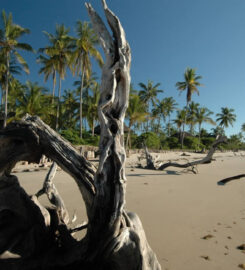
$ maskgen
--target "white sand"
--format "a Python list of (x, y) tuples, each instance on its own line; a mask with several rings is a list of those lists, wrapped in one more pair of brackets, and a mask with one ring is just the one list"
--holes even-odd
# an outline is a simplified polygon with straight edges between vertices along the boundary
[[(139, 215), (143, 223), (149, 243), (157, 255), (162, 266), (169, 270), (227, 270), (238, 269), (239, 264), (245, 263), (245, 254), (235, 248), (245, 242), (245, 184), (244, 179), (234, 181), (224, 186), (218, 186), (217, 182), (223, 178), (239, 174), (245, 173), (245, 160), (244, 153), (240, 152), (235, 154), (231, 153), (223, 153), (215, 154), (216, 161), (210, 164), (198, 166), (199, 174), (183, 173), (181, 169), (170, 167), (163, 171), (155, 171), (130, 168), (138, 160), (137, 155), (133, 155), (127, 162), (127, 177), (128, 181), (126, 198), (128, 210), (135, 212)], [(54, 181), (65, 202), (70, 213), (76, 209), (79, 222), (86, 220), (84, 204), (74, 181), (65, 172), (59, 171), (56, 176)], [(17, 173), (19, 180), (28, 193), (33, 194), (42, 186), (42, 182), (47, 171)], [(191, 157), (180, 157), (181, 153), (167, 153), (161, 155), (160, 159), (169, 160), (176, 160), (182, 158), (203, 158), (201, 154), (191, 154)], [(207, 240), (200, 239), (207, 234), (214, 236)], [(208, 256), (208, 261), (200, 256)], [(20, 170), (23, 166), (19, 166), (16, 170)]]

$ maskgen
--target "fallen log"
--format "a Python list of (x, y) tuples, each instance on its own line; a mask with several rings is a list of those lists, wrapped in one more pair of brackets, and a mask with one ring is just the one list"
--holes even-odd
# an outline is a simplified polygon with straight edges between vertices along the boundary
[[(147, 148), (145, 148), (147, 163), (146, 169), (161, 170), (163, 170), (169, 167), (173, 167), (184, 168), (192, 167), (194, 168), (196, 165), (203, 164), (211, 163), (213, 158), (213, 154), (214, 154), (217, 148), (221, 143), (225, 143), (227, 140), (228, 139), (224, 136), (219, 136), (213, 144), (212, 144), (210, 149), (207, 155), (203, 159), (185, 163), (183, 164), (178, 163), (169, 161), (169, 162), (162, 164), (156, 163), (156, 162), (152, 156), (153, 155), (150, 155)], [(194, 169), (193, 168), (193, 172), (196, 173), (196, 170)]]
[(218, 185), (224, 185), (228, 183), (229, 182), (234, 181), (232, 180), (237, 180), (241, 178), (245, 177), (245, 174), (241, 174), (234, 176), (223, 179), (218, 182)]

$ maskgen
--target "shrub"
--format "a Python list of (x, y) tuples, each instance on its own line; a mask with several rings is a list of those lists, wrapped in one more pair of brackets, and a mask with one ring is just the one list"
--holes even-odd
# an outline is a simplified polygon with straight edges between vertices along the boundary
[(179, 149), (181, 148), (181, 144), (179, 143), (179, 139), (176, 137), (168, 137), (166, 140), (167, 144), (170, 149)]
[(136, 138), (135, 143), (137, 148), (142, 148), (145, 143), (147, 147), (153, 149), (159, 149), (160, 147), (160, 139), (158, 135), (152, 132), (151, 132), (142, 133), (142, 134)]
[(68, 130), (63, 130), (60, 132), (61, 136), (62, 136), (70, 142), (75, 145), (77, 145), (84, 144), (84, 140), (80, 138), (79, 133), (79, 131), (74, 129), (66, 129)]
[(194, 150), (202, 149), (203, 147), (203, 145), (201, 144), (199, 144), (199, 139), (196, 137), (185, 137), (184, 140), (184, 144), (185, 148), (190, 149), (196, 149)]
[(201, 141), (205, 148), (208, 149), (209, 149), (215, 140), (215, 138), (213, 137), (203, 137), (205, 138), (201, 138)]

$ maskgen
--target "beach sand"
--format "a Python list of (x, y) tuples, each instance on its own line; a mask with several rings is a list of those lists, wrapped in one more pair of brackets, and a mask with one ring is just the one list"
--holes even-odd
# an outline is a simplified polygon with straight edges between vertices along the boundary
[[(189, 173), (178, 168), (170, 167), (163, 171), (156, 171), (134, 168), (139, 156), (134, 154), (127, 161), (126, 171), (128, 180), (126, 198), (126, 209), (137, 213), (141, 219), (149, 242), (152, 248), (156, 253), (160, 263), (164, 269), (173, 270), (228, 270), (239, 269), (238, 265), (245, 263), (245, 253), (236, 247), (245, 243), (245, 179), (236, 180), (224, 186), (218, 186), (216, 182), (227, 177), (245, 173), (244, 169), (245, 159), (244, 152), (236, 153), (219, 153), (214, 156), (216, 160), (210, 164), (198, 165), (198, 174)], [(87, 220), (83, 202), (74, 180), (62, 171), (58, 171), (53, 181), (63, 198), (71, 216), (75, 210), (78, 217), (77, 223)], [(16, 173), (22, 185), (29, 194), (35, 194), (41, 187), (47, 171), (43, 170), (35, 172), (20, 172)], [(193, 154), (189, 157), (181, 157), (182, 152), (176, 153), (165, 153), (160, 155), (160, 160), (179, 160), (183, 158), (193, 159), (202, 158), (201, 154)], [(16, 170), (21, 171), (24, 166), (18, 166)], [(44, 204), (47, 204), (47, 200), (42, 198)], [(82, 234), (76, 236), (81, 239)], [(205, 235), (207, 239), (202, 239)]]

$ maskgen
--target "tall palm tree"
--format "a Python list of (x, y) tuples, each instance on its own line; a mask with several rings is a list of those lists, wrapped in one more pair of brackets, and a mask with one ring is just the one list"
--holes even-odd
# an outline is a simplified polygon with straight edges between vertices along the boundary
[(182, 135), (184, 131), (184, 127), (186, 120), (186, 109), (181, 109), (183, 110), (178, 110), (176, 116), (176, 117), (173, 121), (176, 125), (179, 131), (180, 140), (182, 140)]
[(196, 103), (192, 101), (193, 102), (190, 102), (188, 107), (187, 114), (187, 121), (190, 127), (190, 132), (193, 136), (194, 130), (194, 129), (196, 122), (196, 112), (197, 112), (200, 105), (199, 103)]
[[(188, 67), (185, 72), (184, 75), (184, 81), (180, 82), (177, 82), (176, 85), (177, 89), (181, 92), (186, 90), (187, 91), (186, 100), (186, 109), (188, 109), (188, 106), (191, 101), (192, 94), (195, 92), (199, 95), (199, 91), (197, 87), (201, 85), (199, 81), (202, 77), (196, 75), (196, 70)], [(183, 149), (184, 134), (184, 130), (186, 122), (186, 118), (183, 127), (183, 133), (181, 137), (181, 146)], [(187, 118), (187, 113), (186, 116)]]
[(61, 104), (62, 110), (60, 127), (63, 129), (70, 129), (75, 128), (77, 120), (78, 120), (77, 114), (79, 107), (76, 92), (75, 90), (65, 90), (63, 95), (62, 96), (62, 106)]
[(202, 125), (203, 123), (207, 123), (212, 125), (216, 125), (215, 121), (210, 117), (210, 116), (214, 113), (205, 107), (197, 107), (195, 115), (196, 121), (198, 124), (199, 139), (199, 143), (200, 145), (201, 137), (201, 133)]
[(59, 80), (58, 99), (57, 103), (56, 124), (56, 131), (58, 128), (61, 100), (61, 84), (64, 79), (66, 75), (67, 67), (69, 67), (71, 60), (72, 50), (74, 47), (74, 40), (69, 34), (69, 28), (66, 28), (63, 23), (62, 25), (57, 24), (56, 27), (55, 34), (51, 34), (45, 31), (43, 32), (47, 37), (49, 41), (50, 45), (44, 48), (39, 49), (39, 51), (44, 52), (49, 58), (43, 60), (47, 65), (47, 61), (49, 62), (46, 68), (46, 72), (43, 71), (45, 75), (46, 73), (53, 74), (53, 81), (54, 79), (54, 75), (56, 79), (56, 73), (54, 72), (54, 68), (59, 75)]
[(43, 55), (40, 55), (37, 60), (37, 62), (41, 64), (42, 66), (39, 71), (39, 74), (44, 74), (44, 79), (45, 83), (49, 78), (51, 75), (52, 77), (53, 82), (52, 97), (52, 103), (54, 102), (55, 92), (56, 83), (57, 65), (57, 57), (54, 56), (52, 57), (49, 56), (47, 57)]
[(171, 120), (171, 115), (177, 107), (178, 104), (176, 102), (173, 97), (167, 97), (162, 100), (163, 105), (161, 106), (164, 106), (164, 113), (165, 119), (167, 116), (168, 120), (167, 128), (168, 132), (168, 136), (170, 136)]
[(149, 80), (148, 80), (147, 84), (145, 84), (141, 82), (139, 85), (141, 88), (141, 89), (139, 92), (140, 99), (145, 103), (148, 113), (147, 124), (146, 131), (150, 130), (149, 129), (149, 127), (150, 105), (155, 106), (158, 101), (157, 97), (158, 93), (163, 93), (163, 90), (158, 89), (158, 88), (160, 85), (160, 83), (158, 83), (154, 85), (153, 81)]
[(141, 123), (145, 121), (148, 114), (146, 110), (145, 105), (137, 94), (132, 94), (131, 92), (129, 99), (129, 105), (126, 114), (126, 118), (127, 118), (129, 122), (128, 131), (126, 142), (126, 149), (131, 148), (131, 141), (130, 139), (132, 127), (137, 123)]
[[(1, 96), (0, 111), (2, 112), (4, 101), (4, 94), (6, 82), (6, 58), (4, 53), (0, 51), (0, 78)], [(13, 75), (17, 75), (16, 74), (20, 75), (21, 73), (21, 68), (18, 64), (17, 66), (16, 60), (12, 57), (12, 59), (10, 59), (9, 70), (9, 75), (8, 79), (9, 85), (11, 80), (15, 80), (14, 79)]]
[(0, 50), (4, 55), (6, 62), (5, 95), (4, 121), (3, 126), (4, 128), (7, 122), (8, 104), (9, 77), (10, 75), (10, 66), (11, 58), (14, 57), (22, 67), (25, 72), (29, 74), (29, 69), (27, 64), (23, 57), (19, 54), (18, 50), (33, 51), (32, 47), (29, 44), (25, 43), (18, 42), (18, 39), (22, 37), (25, 34), (30, 32), (28, 29), (24, 28), (19, 25), (13, 23), (12, 14), (7, 15), (3, 9), (2, 14), (2, 23), (3, 27), (0, 31)]
[(87, 113), (87, 117), (89, 125), (92, 131), (92, 136), (94, 136), (95, 122), (98, 118), (98, 106), (100, 95), (100, 89), (99, 91), (100, 85), (98, 84), (99, 83), (95, 84), (94, 85), (91, 89), (91, 94), (93, 95), (89, 95), (86, 101)]
[(80, 138), (82, 138), (82, 120), (83, 116), (82, 115), (83, 94), (84, 80), (86, 76), (87, 80), (90, 76), (92, 71), (91, 57), (95, 59), (102, 67), (103, 61), (99, 51), (95, 48), (98, 43), (98, 38), (94, 31), (88, 22), (77, 21), (76, 28), (76, 32), (77, 36), (75, 49), (73, 53), (71, 61), (74, 66), (74, 71), (76, 74), (81, 76), (80, 93)]
[(226, 128), (230, 125), (233, 126), (233, 124), (236, 120), (236, 115), (232, 112), (234, 112), (234, 109), (226, 107), (222, 107), (221, 109), (221, 113), (216, 114), (216, 120), (222, 128)]

